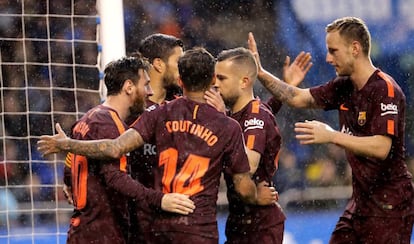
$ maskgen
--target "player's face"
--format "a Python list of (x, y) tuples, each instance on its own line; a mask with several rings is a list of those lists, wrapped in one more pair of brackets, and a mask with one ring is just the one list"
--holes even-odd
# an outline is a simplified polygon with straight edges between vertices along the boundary
[(153, 94), (152, 88), (151, 88), (150, 84), (150, 80), (148, 74), (145, 70), (140, 69), (138, 73), (140, 78), (139, 79), (135, 86), (134, 85), (135, 91), (133, 97), (134, 100), (133, 105), (130, 109), (131, 110), (131, 114), (138, 114), (142, 113), (145, 109), (146, 105), (146, 99)]
[(220, 93), (226, 105), (231, 108), (233, 107), (240, 95), (241, 90), (240, 86), (241, 82), (241, 77), (234, 66), (231, 61), (226, 60), (216, 63), (215, 69), (216, 75), (216, 81), (215, 85)]
[(354, 58), (352, 54), (352, 45), (345, 41), (345, 39), (340, 36), (339, 31), (327, 33), (326, 37), (327, 51), (326, 61), (334, 67), (336, 72), (338, 76), (350, 76), (353, 72)]
[(179, 57), (183, 54), (183, 49), (178, 46), (173, 49), (173, 53), (172, 54), (168, 59), (168, 60), (166, 64), (166, 69), (163, 77), (163, 81), (164, 87), (169, 88), (167, 87), (174, 86), (178, 86), (178, 80), (179, 76), (178, 67), (178, 61)]

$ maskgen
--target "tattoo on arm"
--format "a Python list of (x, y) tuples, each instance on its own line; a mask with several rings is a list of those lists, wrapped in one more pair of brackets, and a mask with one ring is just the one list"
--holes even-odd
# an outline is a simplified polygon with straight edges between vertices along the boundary
[(124, 154), (129, 152), (142, 145), (143, 144), (143, 140), (141, 136), (137, 131), (133, 129), (129, 129), (123, 134), (117, 138), (113, 139), (93, 140), (85, 141), (70, 139), (65, 144), (65, 150), (78, 154), (93, 158), (101, 159), (116, 158), (120, 158)]

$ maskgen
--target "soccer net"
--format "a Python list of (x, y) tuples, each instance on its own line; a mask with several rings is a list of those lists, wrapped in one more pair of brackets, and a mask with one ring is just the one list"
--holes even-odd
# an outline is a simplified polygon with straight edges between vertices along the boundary
[(101, 102), (100, 85), (100, 66), (99, 17), (95, 0), (46, 0), (40, 1), (11, 0), (0, 2), (0, 94), (1, 98), (0, 115), (0, 243), (65, 243), (69, 220), (72, 209), (67, 203), (62, 192), (63, 155), (53, 155), (45, 160), (36, 149), (39, 136), (45, 134), (53, 134), (55, 130), (55, 123), (59, 122), (67, 133), (70, 127), (86, 111)]

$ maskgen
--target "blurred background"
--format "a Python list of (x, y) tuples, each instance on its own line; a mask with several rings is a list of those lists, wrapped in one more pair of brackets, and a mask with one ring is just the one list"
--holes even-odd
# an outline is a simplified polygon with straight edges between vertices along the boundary
[[(25, 228), (55, 224), (51, 231), (61, 233), (63, 240), (69, 221), (70, 207), (65, 202), (61, 192), (63, 162), (59, 156), (57, 161), (44, 160), (36, 150), (36, 141), (41, 134), (53, 134), (54, 122), (60, 122), (67, 132), (80, 115), (100, 102), (99, 89), (99, 52), (97, 35), (96, 2), (92, 0), (36, 0), (1, 0), (0, 5), (1, 124), (0, 133), (0, 237), (10, 235), (18, 227), (22, 234)], [(324, 83), (335, 76), (334, 69), (325, 62), (325, 26), (337, 17), (356, 16), (365, 20), (372, 34), (372, 58), (374, 65), (394, 77), (405, 93), (407, 100), (406, 141), (407, 161), (410, 171), (414, 170), (414, 100), (413, 96), (414, 48), (414, 17), (410, 10), (414, 9), (414, 0), (367, 0), (363, 2), (356, 0), (242, 0), (238, 1), (226, 0), (193, 1), (188, 0), (123, 0), (126, 53), (131, 53), (137, 50), (140, 40), (148, 35), (158, 32), (173, 35), (182, 39), (186, 49), (196, 46), (204, 46), (214, 55), (224, 49), (247, 45), (247, 33), (251, 31), (255, 35), (263, 66), (281, 78), (283, 61), (288, 54), (293, 59), (301, 50), (312, 53), (313, 66), (300, 87), (308, 87)], [(350, 193), (350, 172), (343, 150), (333, 145), (307, 146), (299, 145), (293, 134), (294, 122), (314, 119), (324, 121), (338, 130), (337, 113), (318, 110), (308, 110), (294, 109), (284, 106), (276, 116), (283, 137), (283, 147), (278, 170), (274, 179), (280, 198), (280, 202), (287, 214), (285, 243), (326, 243)], [(221, 194), (219, 200), (219, 224), (222, 229), (226, 211), (225, 197)], [(270, 96), (258, 81), (254, 92), (265, 101)], [(324, 228), (305, 228), (311, 222)], [(36, 206), (42, 206), (39, 212)]]

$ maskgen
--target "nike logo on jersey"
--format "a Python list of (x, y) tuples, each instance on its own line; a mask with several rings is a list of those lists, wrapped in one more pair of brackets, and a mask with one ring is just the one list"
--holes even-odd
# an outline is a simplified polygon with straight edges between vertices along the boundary
[(387, 115), (390, 114), (398, 114), (398, 106), (393, 104), (394, 103), (387, 104), (381, 103), (381, 112), (382, 110), (381, 116)]
[(256, 118), (251, 118), (253, 119), (245, 120), (244, 123), (245, 128), (244, 131), (245, 131), (253, 129), (263, 129), (264, 127), (264, 121)]
[(340, 106), (340, 110), (347, 111), (350, 109), (346, 107), (345, 108), (345, 104), (341, 104)]

